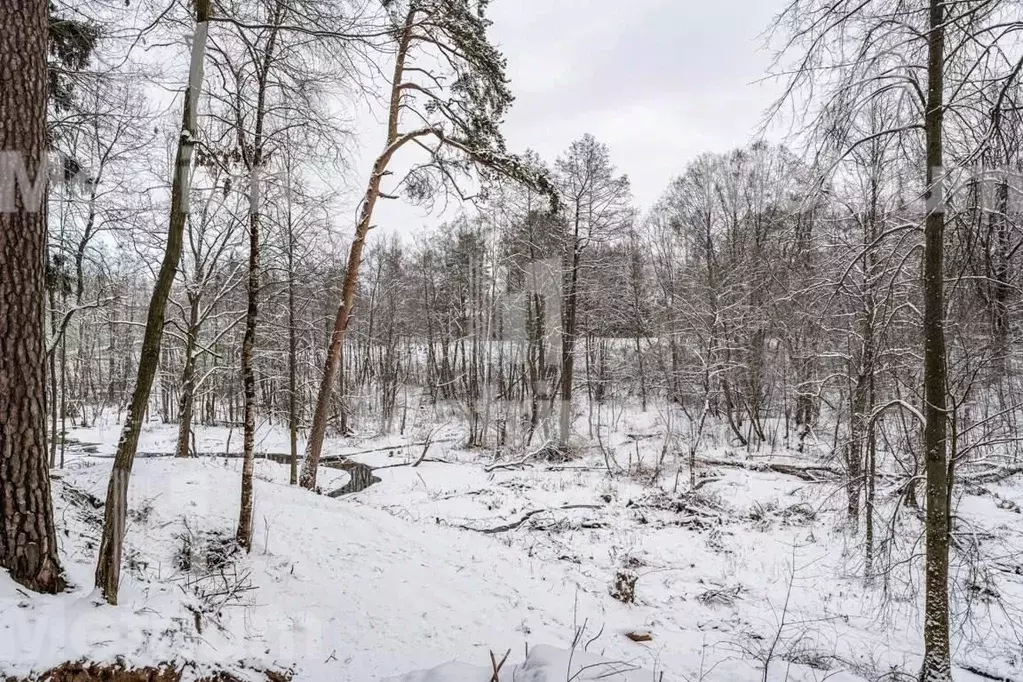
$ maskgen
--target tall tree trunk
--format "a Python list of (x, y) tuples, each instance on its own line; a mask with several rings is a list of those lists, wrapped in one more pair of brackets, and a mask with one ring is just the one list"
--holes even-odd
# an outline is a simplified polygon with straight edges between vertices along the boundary
[[(48, 354), (50, 382), (49, 408), (51, 421), (50, 464), (50, 468), (56, 467), (57, 459), (58, 419), (58, 388), (56, 354), (56, 349)], [(56, 290), (59, 273), (53, 272), (54, 280), (49, 288), (50, 329), (54, 339), (59, 332), (59, 317), (56, 305)]]
[(567, 276), (564, 314), (563, 321), (561, 359), (562, 371), (559, 444), (561, 449), (567, 449), (571, 428), (572, 406), (572, 394), (574, 378), (574, 367), (578, 298), (578, 278), (580, 263), (580, 255), (579, 230), (577, 221)]
[(203, 65), (211, 7), (208, 0), (195, 0), (196, 17), (188, 84), (184, 95), (182, 126), (174, 168), (168, 236), (163, 259), (150, 301), (135, 387), (118, 444), (107, 492), (103, 532), (95, 577), (96, 585), (110, 604), (117, 603), (127, 508), (128, 485), (139, 438), (160, 356), (166, 306), (181, 255), (184, 230), (188, 213), (192, 156), (197, 134), (196, 116), (202, 81)]
[(59, 391), (60, 401), (60, 438), (59, 461), (59, 467), (63, 470), (65, 463), (66, 441), (67, 428), (66, 423), (68, 414), (67, 399), (67, 366), (66, 335), (61, 336), (60, 385)]
[[(287, 251), (288, 283), (288, 366), (289, 402), (290, 485), (298, 484), (298, 450), (297, 445), (298, 423), (297, 370), (297, 333), (295, 315), (295, 278), (294, 261), (295, 241), (289, 192), (286, 199), (287, 203), (287, 234), (288, 238)], [(287, 185), (290, 189), (290, 173)]]
[[(865, 576), (869, 581), (873, 576), (875, 545), (874, 513), (876, 494), (876, 454), (877, 450), (875, 421), (870, 419), (867, 426), (866, 443), (865, 500)], [(876, 403), (874, 375), (870, 375), (869, 383), (868, 411), (872, 414)]]
[(1014, 288), (1011, 284), (1012, 276), (1010, 270), (1012, 262), (1011, 249), (1009, 242), (1010, 190), (1008, 180), (1003, 178), (998, 184), (996, 191), (996, 209), (989, 219), (989, 247), (993, 263), (991, 269), (991, 308), (994, 355), (992, 366), (993, 380), (1004, 381), (1008, 368), (1008, 356), (1010, 348), (1010, 324), (1009, 310), (1010, 298)]
[(950, 661), (948, 596), (948, 554), (949, 530), (946, 401), (946, 370), (944, 320), (943, 254), (944, 210), (943, 127), (943, 92), (945, 0), (930, 0), (930, 22), (928, 38), (928, 89), (925, 125), (928, 196), (928, 211), (925, 228), (923, 300), (924, 369), (924, 438), (926, 485), (926, 543), (924, 642), (924, 659), (920, 677), (921, 682), (951, 682)]
[(390, 99), (385, 150), (375, 161), (362, 204), (353, 242), (350, 247), (341, 300), (334, 321), (310, 431), (300, 483), (306, 489), (314, 489), (325, 434), (332, 391), (336, 379), (346, 332), (354, 309), (359, 274), (365, 242), (372, 224), (374, 209), (380, 195), (381, 183), (393, 154), (416, 134), (398, 135), (402, 94), (401, 85), (415, 18), (417, 11), (410, 10), (398, 45)]
[[(283, 18), (284, 3), (278, 0), (272, 17), (274, 26), (269, 36), (259, 69), (259, 76), (251, 156), (248, 160), (249, 180), (249, 257), (246, 322), (241, 355), (241, 367), (244, 399), (243, 454), (239, 520), (236, 535), (239, 545), (247, 551), (251, 551), (252, 535), (256, 383), (253, 364), (253, 356), (258, 318), (260, 263), (261, 188), (264, 158), (264, 127), (268, 76), (273, 63), (280, 23)], [(242, 119), (237, 120), (239, 140), (243, 137)]]
[(15, 184), (20, 163), (40, 184), (45, 182), (48, 18), (46, 0), (3, 0), (0, 9), (0, 143), (5, 158), (0, 160), (0, 247), (0, 567), (7, 568), (14, 580), (32, 590), (54, 593), (65, 587), (57, 551), (46, 451), (46, 370), (45, 289), (47, 229), (45, 195), (21, 186), (21, 202)]
[[(642, 288), (643, 276), (641, 256), (638, 243), (632, 241), (630, 257), (630, 277), (633, 296), (634, 332), (634, 342), (636, 353), (639, 377), (639, 385), (642, 411), (646, 412), (648, 399), (643, 352), (641, 342), (645, 334), (645, 325), (643, 317), (643, 293)], [(635, 240), (635, 233), (633, 233), (632, 239)]]
[(855, 371), (855, 382), (850, 393), (851, 408), (850, 413), (851, 426), (847, 462), (847, 517), (854, 533), (858, 531), (861, 492), (864, 488), (864, 464), (866, 453), (866, 440), (871, 418), (870, 392), (873, 378), (873, 307), (872, 298), (868, 295), (859, 325), (859, 332), (862, 340), (858, 367)]
[[(239, 545), (247, 551), (251, 550), (252, 530), (256, 386), (253, 364), (253, 354), (258, 316), (258, 306), (260, 259), (259, 168), (259, 160), (251, 172), (249, 223), (249, 262), (246, 321), (241, 354), (241, 364), (244, 398), (243, 449), (243, 463), (239, 519), (236, 536)], [(257, 147), (257, 159), (260, 154)]]

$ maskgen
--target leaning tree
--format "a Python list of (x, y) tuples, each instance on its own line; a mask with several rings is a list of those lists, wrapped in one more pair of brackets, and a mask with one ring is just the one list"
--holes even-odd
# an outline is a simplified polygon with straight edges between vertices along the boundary
[(128, 485), (153, 383), (159, 363), (166, 308), (182, 252), (185, 227), (189, 211), (189, 201), (192, 173), (192, 158), (197, 139), (197, 113), (202, 83), (206, 41), (212, 9), (210, 0), (194, 0), (195, 29), (191, 44), (190, 67), (188, 81), (184, 94), (181, 128), (173, 173), (170, 212), (166, 246), (149, 304), (136, 381), (117, 448), (106, 495), (103, 532), (95, 575), (95, 583), (109, 603), (117, 604), (124, 536), (126, 528)]
[[(317, 472), (345, 336), (354, 311), (363, 252), (378, 200), (398, 198), (396, 192), (404, 190), (412, 200), (427, 200), (445, 187), (467, 199), (457, 183), (469, 172), (476, 169), (483, 180), (495, 174), (509, 176), (553, 194), (545, 175), (508, 152), (499, 126), (513, 98), (507, 84), (505, 59), (488, 37), (487, 0), (386, 0), (385, 7), (394, 56), (393, 74), (390, 80), (384, 147), (374, 161), (356, 223), (354, 239), (350, 247), (341, 298), (333, 324), (300, 482), (304, 488), (315, 489)], [(419, 151), (409, 170), (398, 180), (397, 188), (384, 191), (383, 184), (397, 152), (410, 147)]]

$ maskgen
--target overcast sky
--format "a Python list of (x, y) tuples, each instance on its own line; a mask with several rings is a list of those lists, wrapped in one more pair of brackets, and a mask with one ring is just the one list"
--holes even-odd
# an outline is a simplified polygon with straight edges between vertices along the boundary
[[(772, 56), (764, 47), (764, 31), (786, 0), (494, 0), (490, 8), (493, 36), (507, 58), (512, 90), (516, 97), (505, 128), (510, 150), (520, 152), (531, 147), (550, 163), (583, 133), (591, 133), (610, 147), (614, 163), (631, 178), (636, 205), (644, 212), (694, 157), (705, 151), (722, 152), (749, 142), (778, 90), (776, 85), (755, 82), (764, 77)], [(438, 218), (427, 218), (418, 211), (386, 202), (378, 216), (381, 229), (407, 232)], [(375, 150), (376, 131), (366, 142)]]
[(610, 146), (614, 162), (631, 177), (637, 203), (647, 208), (687, 162), (703, 151), (722, 151), (746, 143), (777, 88), (754, 82), (764, 77), (771, 55), (762, 48), (764, 31), (784, 0), (495, 0), (491, 6), (494, 36), (507, 57), (516, 102), (508, 118), (506, 131), (510, 148), (532, 147), (546, 159), (554, 159), (578, 136), (588, 131)]
[[(492, 36), (508, 60), (508, 73), (515, 99), (504, 128), (510, 152), (534, 149), (550, 164), (576, 139), (588, 132), (610, 147), (613, 162), (631, 178), (636, 207), (645, 212), (679, 173), (701, 152), (724, 152), (753, 140), (764, 111), (779, 93), (779, 85), (763, 81), (773, 56), (765, 47), (765, 33), (774, 17), (790, 0), (493, 0), (489, 10)], [(366, 177), (383, 141), (383, 106), (353, 113), (357, 142), (346, 174), (328, 174), (328, 183), (346, 197), (334, 223), (340, 237), (347, 238), (365, 189)], [(375, 222), (382, 231), (407, 235), (451, 217), (454, 211), (427, 213), (400, 200), (379, 203)], [(176, 125), (176, 114), (170, 114), (171, 125)]]

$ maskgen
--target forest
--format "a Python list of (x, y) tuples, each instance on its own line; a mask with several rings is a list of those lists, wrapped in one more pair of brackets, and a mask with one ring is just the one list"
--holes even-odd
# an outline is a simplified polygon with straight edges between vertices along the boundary
[[(778, 0), (758, 41), (775, 94), (743, 144), (676, 159), (673, 173), (655, 188), (636, 185), (606, 139), (581, 128), (550, 157), (506, 141), (505, 121), (519, 92), (508, 68), (520, 56), (493, 37), (498, 3), (528, 15), (533, 5), (505, 0), (0, 0), (0, 677), (11, 682), (321, 682), (824, 682), (1023, 681), (1023, 5), (1017, 0)], [(643, 135), (686, 136), (683, 127)], [(578, 11), (613, 12), (600, 1)]]

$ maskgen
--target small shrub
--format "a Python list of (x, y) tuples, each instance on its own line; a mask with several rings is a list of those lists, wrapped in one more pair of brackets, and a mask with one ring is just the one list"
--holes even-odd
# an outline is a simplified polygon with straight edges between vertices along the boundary
[(610, 595), (615, 599), (626, 604), (633, 604), (635, 601), (635, 593), (638, 576), (632, 569), (620, 569), (615, 573), (615, 577), (609, 591)]

